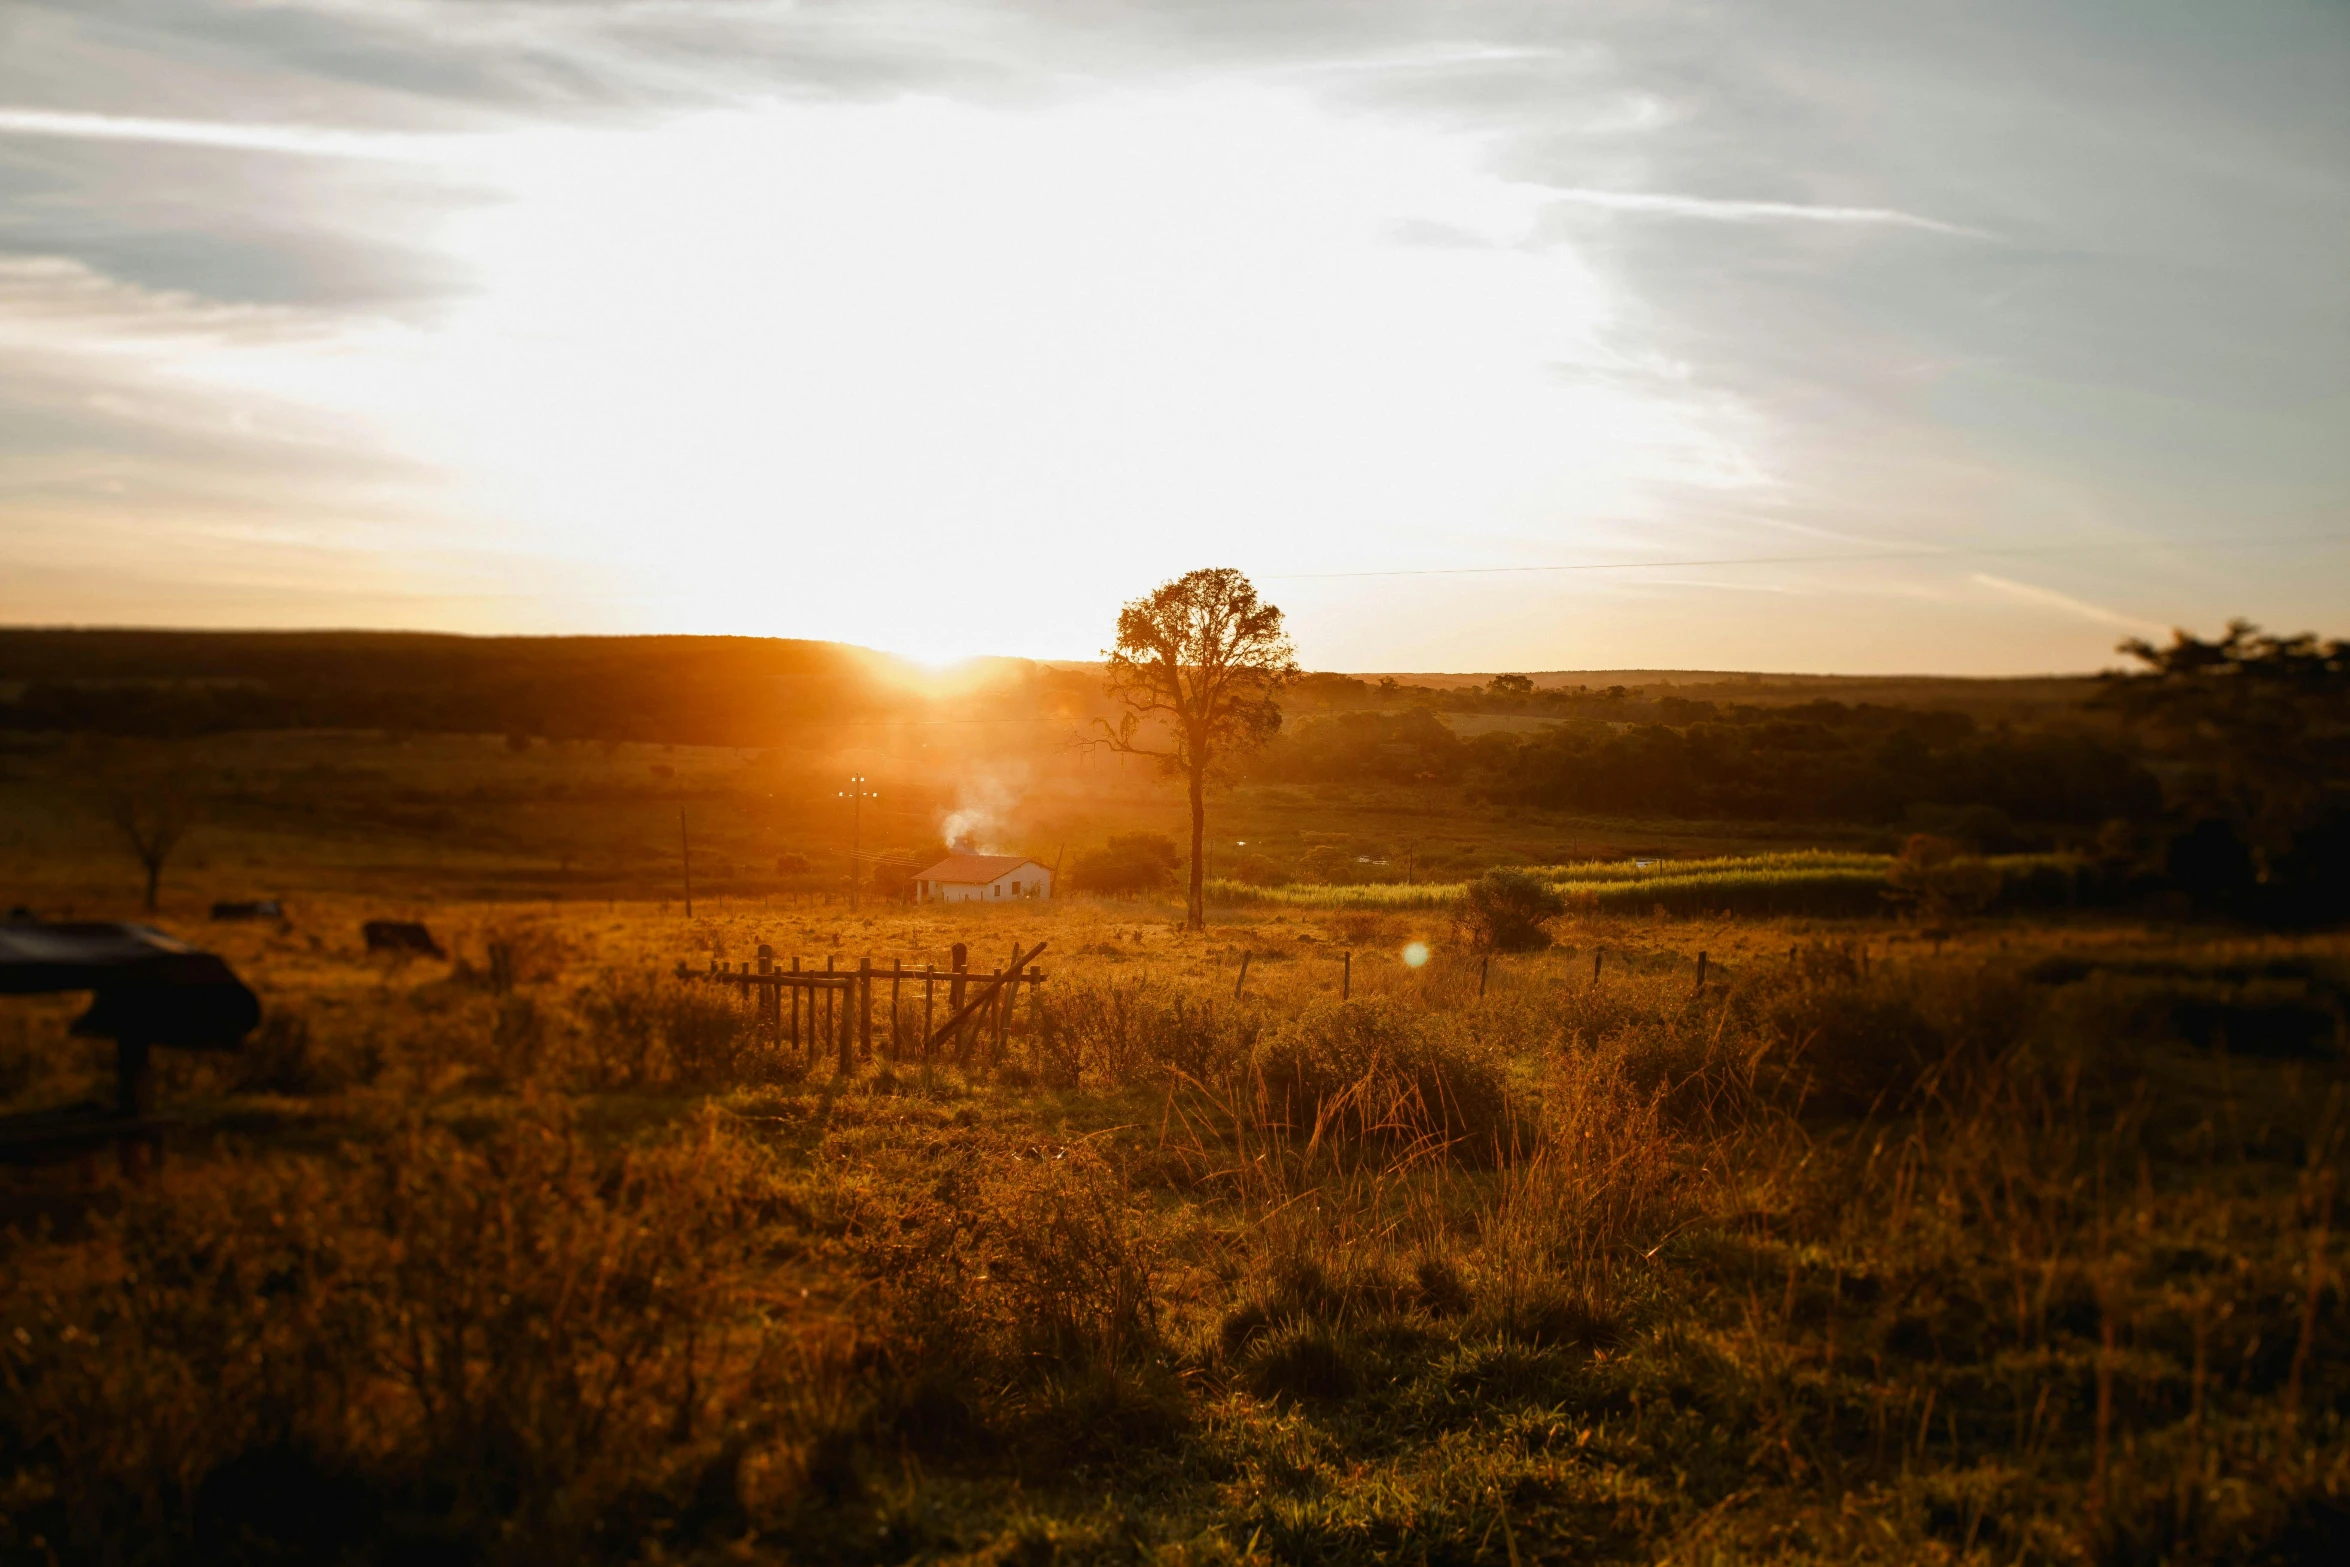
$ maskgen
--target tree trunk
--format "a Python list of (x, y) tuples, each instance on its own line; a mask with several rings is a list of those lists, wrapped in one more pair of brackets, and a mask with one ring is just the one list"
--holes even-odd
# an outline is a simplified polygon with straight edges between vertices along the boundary
[(161, 860), (150, 860), (145, 863), (146, 876), (144, 909), (150, 913), (156, 912), (158, 905), (158, 890), (161, 867)]
[(1204, 764), (1195, 764), (1189, 772), (1189, 796), (1191, 831), (1191, 849), (1187, 911), (1187, 929), (1204, 930), (1204, 847), (1205, 841)]

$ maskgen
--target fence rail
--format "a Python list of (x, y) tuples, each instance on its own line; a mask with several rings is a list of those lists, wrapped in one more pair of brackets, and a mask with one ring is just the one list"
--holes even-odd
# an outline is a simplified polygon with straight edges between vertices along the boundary
[[(836, 1074), (845, 1075), (874, 1054), (876, 984), (887, 985), (884, 1051), (891, 1059), (916, 1059), (927, 1066), (942, 1047), (951, 1046), (958, 1065), (970, 1066), (975, 1051), (1000, 1059), (1023, 985), (1028, 989), (1031, 1028), (1044, 973), (1031, 967), (1044, 943), (1024, 954), (1015, 946), (1010, 966), (983, 971), (970, 969), (966, 945), (952, 947), (950, 966), (908, 968), (900, 958), (883, 968), (861, 957), (854, 968), (837, 967), (833, 957), (822, 970), (802, 968), (799, 957), (783, 968), (768, 945), (758, 947), (756, 961), (732, 967), (713, 959), (705, 972), (679, 963), (677, 976), (725, 985), (755, 1000), (760, 1026), (774, 1044), (805, 1052), (810, 1068), (826, 1044), (834, 1048)], [(912, 988), (920, 990), (920, 1024), (910, 1017)], [(944, 1024), (935, 1023), (942, 998), (948, 1015)]]

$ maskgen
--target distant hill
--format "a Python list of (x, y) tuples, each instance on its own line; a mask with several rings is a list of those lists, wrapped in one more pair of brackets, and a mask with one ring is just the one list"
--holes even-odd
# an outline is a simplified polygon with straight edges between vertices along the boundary
[[(1100, 703), (1099, 663), (977, 659), (955, 676), (953, 692), (910, 661), (846, 644), (775, 638), (704, 636), (475, 637), (440, 633), (0, 628), (0, 730), (166, 736), (272, 729), (366, 729), (767, 747), (803, 737), (811, 726), (887, 722), (950, 709), (959, 722), (1056, 714), (1064, 728)], [(1587, 688), (1756, 707), (1828, 702), (1952, 710), (1984, 720), (2036, 718), (2074, 710), (2097, 683), (2092, 675), (2015, 678), (1807, 675), (1625, 669), (1531, 673), (1538, 691)], [(1381, 704), (1378, 674), (1314, 677), (1295, 693), (1294, 710)], [(1393, 674), (1408, 700), (1477, 707), (1490, 673)]]
[(920, 705), (914, 666), (867, 650), (821, 642), (739, 637), (472, 637), (426, 633), (0, 629), (0, 729), (187, 735), (243, 729), (366, 728), (419, 732), (478, 732), (698, 744), (768, 745), (811, 723), (884, 716)]

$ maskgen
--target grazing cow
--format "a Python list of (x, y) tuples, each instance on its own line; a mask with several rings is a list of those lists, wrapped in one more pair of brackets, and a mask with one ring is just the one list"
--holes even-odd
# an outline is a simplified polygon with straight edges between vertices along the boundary
[(419, 922), (371, 920), (364, 923), (363, 932), (368, 951), (418, 952), (441, 958), (447, 956), (442, 948), (434, 941), (425, 925)]
[(268, 919), (282, 920), (284, 917), (280, 901), (273, 899), (246, 901), (218, 901), (211, 906), (210, 918), (215, 921), (234, 921)]

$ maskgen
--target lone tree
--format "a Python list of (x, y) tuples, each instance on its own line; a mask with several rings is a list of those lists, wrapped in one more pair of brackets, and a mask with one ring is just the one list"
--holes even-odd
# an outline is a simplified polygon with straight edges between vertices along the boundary
[[(1118, 617), (1115, 646), (1106, 654), (1108, 690), (1129, 708), (1114, 728), (1102, 720), (1114, 749), (1154, 757), (1165, 771), (1186, 778), (1192, 828), (1186, 926), (1204, 929), (1206, 787), (1211, 777), (1279, 731), (1278, 691), (1299, 672), (1279, 608), (1260, 602), (1254, 587), (1237, 569), (1194, 570), (1125, 605)], [(1145, 719), (1156, 719), (1168, 740), (1160, 747), (1137, 741)]]
[(117, 770), (104, 780), (98, 801), (101, 812), (145, 871), (144, 908), (151, 913), (157, 910), (160, 877), (166, 864), (200, 814), (200, 801), (185, 772), (157, 764)]

